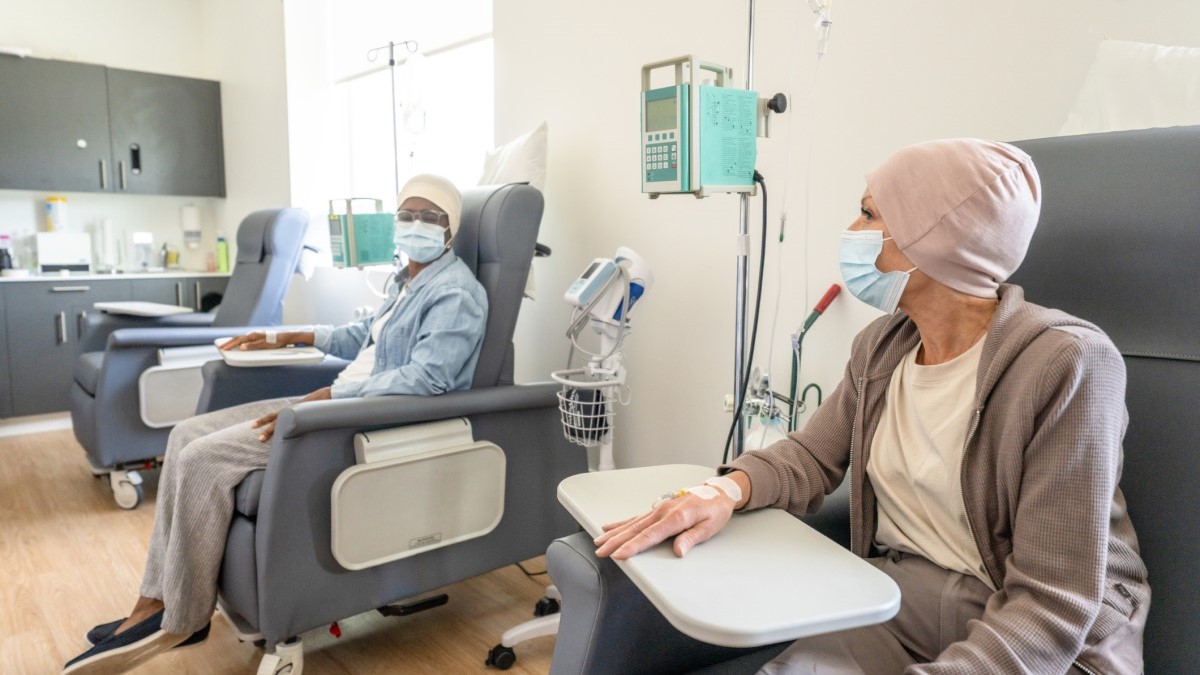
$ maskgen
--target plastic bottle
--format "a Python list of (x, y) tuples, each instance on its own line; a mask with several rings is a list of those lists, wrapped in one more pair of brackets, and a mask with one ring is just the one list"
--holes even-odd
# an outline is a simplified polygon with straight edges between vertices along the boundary
[(217, 272), (222, 273), (228, 273), (230, 270), (228, 244), (225, 237), (221, 236), (217, 238), (216, 251)]
[(63, 231), (68, 230), (67, 213), (67, 198), (62, 196), (51, 196), (46, 198), (45, 204), (46, 218), (46, 232)]
[(11, 245), (9, 235), (5, 234), (0, 235), (0, 270), (13, 269), (13, 261), (10, 252)]

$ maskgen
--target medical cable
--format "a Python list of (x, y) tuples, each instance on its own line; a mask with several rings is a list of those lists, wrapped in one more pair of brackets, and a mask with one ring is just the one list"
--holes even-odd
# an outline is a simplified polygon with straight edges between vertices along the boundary
[[(747, 365), (753, 362), (756, 345), (761, 305), (763, 282), (765, 270), (766, 245), (768, 226), (767, 216), (768, 212), (767, 190), (764, 177), (756, 170), (753, 177), (755, 182), (759, 184), (762, 190), (762, 230), (758, 277), (754, 312), (751, 331)], [(743, 408), (751, 374), (749, 367), (746, 367), (743, 382), (741, 383), (739, 400), (735, 401), (733, 419), (730, 426), (724, 448), (722, 463), (727, 463), (734, 433), (741, 421)]]
[[(810, 251), (809, 240), (811, 216), (811, 183), (817, 94), (817, 84), (823, 53), (819, 51), (813, 70), (810, 108), (812, 112), (814, 124), (810, 126), (807, 141), (803, 200), (804, 208), (802, 227), (803, 231), (802, 238), (805, 258), (802, 293), (805, 303), (809, 298), (809, 287)], [(788, 216), (792, 163), (791, 142), (794, 119), (789, 121), (785, 145), (788, 150), (784, 173), (786, 177), (782, 189), (780, 210), (779, 249), (775, 305), (771, 325), (767, 367), (765, 371), (769, 376), (773, 371), (773, 359), (778, 317), (783, 291), (782, 274), (783, 244)], [(799, 363), (793, 346), (792, 372), (787, 403), (790, 411), (794, 412), (793, 404), (797, 382)], [(821, 2), (810, 0), (810, 9), (820, 16), (823, 7), (827, 11), (831, 2)], [(793, 91), (798, 89), (798, 68), (793, 70), (792, 87)], [(799, 60), (799, 41), (796, 41), (795, 58)], [(793, 428), (793, 414), (789, 419), (789, 431)], [(821, 23), (818, 18), (818, 30)]]

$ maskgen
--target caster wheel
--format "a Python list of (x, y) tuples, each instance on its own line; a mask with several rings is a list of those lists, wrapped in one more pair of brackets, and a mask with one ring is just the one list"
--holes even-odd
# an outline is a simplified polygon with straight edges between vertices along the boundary
[(516, 655), (513, 649), (509, 647), (505, 647), (500, 643), (490, 650), (484, 665), (502, 670), (506, 670), (512, 667), (516, 660)]
[(536, 602), (534, 613), (534, 617), (542, 617), (560, 612), (560, 604), (558, 600), (548, 597), (544, 597)]
[(136, 485), (129, 481), (123, 480), (119, 482), (114, 490), (114, 498), (118, 506), (123, 509), (130, 510), (137, 508), (142, 500), (144, 495), (143, 488), (140, 484)]

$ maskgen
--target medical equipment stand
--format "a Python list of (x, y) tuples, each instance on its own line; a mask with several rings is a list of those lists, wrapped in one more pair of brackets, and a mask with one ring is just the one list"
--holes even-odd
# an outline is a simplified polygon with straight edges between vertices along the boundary
[(391, 92), (391, 107), (394, 162), (394, 172), (395, 194), (400, 194), (398, 135), (396, 130), (397, 122), (395, 78), (394, 66), (398, 65), (395, 53), (396, 46), (403, 46), (409, 54), (417, 52), (419, 46), (416, 40), (408, 40), (401, 42), (389, 41), (387, 45), (370, 49), (367, 53), (368, 61), (374, 61), (378, 53), (386, 48), (388, 52), (388, 69)]
[[(733, 439), (732, 456), (734, 460), (743, 453), (745, 443), (742, 404), (745, 399), (746, 380), (745, 373), (748, 367), (746, 350), (748, 287), (749, 217), (749, 193), (740, 193), (739, 198), (740, 203), (737, 248), (735, 308), (735, 327), (734, 346), (735, 356), (734, 371), (735, 385), (734, 392), (736, 427)], [(755, 17), (755, 0), (748, 0), (749, 12), (747, 63), (745, 88), (749, 91), (753, 90)]]
[[(592, 309), (602, 300), (613, 285), (619, 282), (627, 289), (631, 282), (628, 263), (622, 262), (619, 270), (587, 306), (580, 311), (567, 333), (572, 342), (588, 323), (600, 338), (600, 349), (591, 358), (586, 367), (552, 372), (552, 378), (564, 386), (558, 395), (564, 436), (575, 445), (598, 448), (596, 471), (614, 470), (612, 439), (615, 405), (629, 403), (620, 343), (630, 330), (628, 317), (633, 303), (627, 292), (621, 307), (629, 307), (616, 325), (588, 317), (593, 316)], [(516, 657), (513, 647), (530, 639), (557, 634), (560, 621), (561, 596), (554, 585), (548, 585), (545, 595), (536, 605), (534, 618), (506, 631), (498, 644), (489, 651), (485, 664), (505, 671), (515, 663)]]

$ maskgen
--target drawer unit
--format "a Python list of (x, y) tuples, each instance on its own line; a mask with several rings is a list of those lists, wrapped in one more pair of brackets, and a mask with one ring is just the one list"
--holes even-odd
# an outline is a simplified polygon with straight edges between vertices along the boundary
[(65, 279), (59, 281), (33, 282), (5, 284), (4, 293), (10, 409), (9, 414), (19, 416), (69, 410), (68, 394), (78, 353), (78, 346), (87, 316), (95, 302), (128, 300), (130, 296), (129, 282), (124, 280), (101, 281)]

